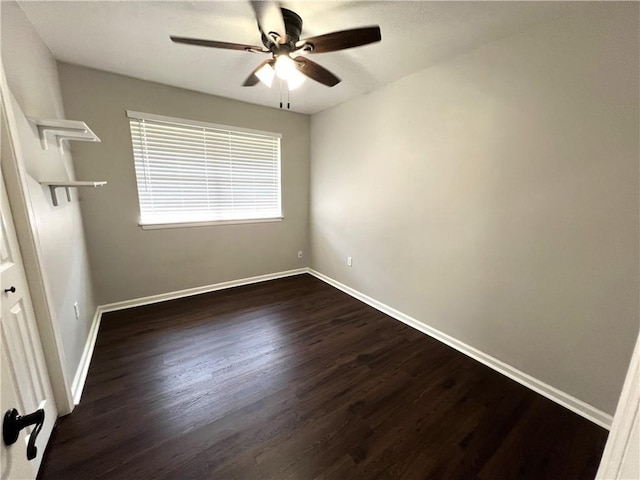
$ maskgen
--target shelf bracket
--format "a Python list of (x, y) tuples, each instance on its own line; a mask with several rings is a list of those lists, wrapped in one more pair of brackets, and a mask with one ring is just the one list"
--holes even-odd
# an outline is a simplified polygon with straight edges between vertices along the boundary
[(56, 190), (58, 188), (64, 188), (66, 192), (66, 196), (68, 201), (70, 202), (71, 200), (71, 196), (70, 187), (63, 187), (56, 185), (49, 185), (49, 187), (52, 199), (52, 202), (54, 206), (58, 206), (58, 200)]
[(67, 181), (55, 182), (40, 182), (41, 184), (49, 187), (50, 192), (52, 200), (53, 206), (58, 206), (59, 204), (56, 189), (61, 188), (65, 188), (66, 197), (69, 202), (71, 202), (71, 188), (86, 187), (98, 187), (106, 185), (107, 181)]

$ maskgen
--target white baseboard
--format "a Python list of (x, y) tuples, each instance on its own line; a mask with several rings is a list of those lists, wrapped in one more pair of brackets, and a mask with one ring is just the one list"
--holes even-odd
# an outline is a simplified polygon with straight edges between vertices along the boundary
[(610, 430), (613, 420), (612, 416), (574, 397), (523, 372), (508, 364), (415, 319), (393, 308), (312, 269), (307, 269), (310, 274), (361, 301), (417, 330), (438, 340), (500, 373), (546, 397), (604, 428)]
[(97, 337), (101, 320), (102, 312), (101, 307), (98, 307), (94, 316), (80, 361), (74, 377), (71, 389), (74, 405), (78, 405), (79, 404), (87, 376)]
[(308, 273), (308, 268), (297, 269), (250, 277), (198, 287), (171, 292), (118, 302), (107, 304), (100, 307), (103, 313), (162, 302), (215, 291), (277, 279), (301, 274)]

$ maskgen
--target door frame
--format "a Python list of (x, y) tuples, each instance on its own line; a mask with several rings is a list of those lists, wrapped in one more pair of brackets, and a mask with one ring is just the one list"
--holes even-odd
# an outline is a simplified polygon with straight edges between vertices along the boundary
[(638, 430), (640, 428), (640, 334), (635, 345), (630, 364), (615, 414), (613, 423), (595, 480), (606, 480), (621, 479), (626, 465), (630, 469), (633, 462), (638, 462), (638, 457), (634, 456), (638, 449)]
[(43, 257), (33, 210), (27, 192), (27, 178), (21, 161), (22, 155), (20, 144), (16, 134), (15, 117), (11, 102), (12, 95), (9, 89), (3, 65), (0, 59), (0, 122), (6, 133), (5, 139), (9, 145), (2, 145), (2, 151), (7, 154), (2, 156), (2, 171), (5, 181), (11, 211), (21, 253), (36, 320), (55, 401), (60, 415), (70, 414), (74, 407), (70, 380), (65, 370), (65, 358), (61, 334), (55, 316), (53, 305), (45, 280), (45, 274), (42, 261)]

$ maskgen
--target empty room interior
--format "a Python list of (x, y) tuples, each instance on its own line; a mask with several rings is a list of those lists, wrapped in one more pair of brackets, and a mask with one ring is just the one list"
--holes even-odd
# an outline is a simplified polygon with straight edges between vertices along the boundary
[(3, 437), (0, 453), (1, 479), (619, 479), (639, 479), (640, 181), (640, 2), (558, 2), (244, 1), (226, 2), (0, 1), (2, 125), (1, 386)]

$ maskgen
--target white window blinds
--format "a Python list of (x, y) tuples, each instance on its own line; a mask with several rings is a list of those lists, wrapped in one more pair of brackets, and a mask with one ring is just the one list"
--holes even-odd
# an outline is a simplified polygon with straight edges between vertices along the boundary
[(186, 223), (253, 220), (281, 217), (280, 144), (280, 134), (253, 131), (231, 127), (128, 111), (129, 117), (142, 224)]

